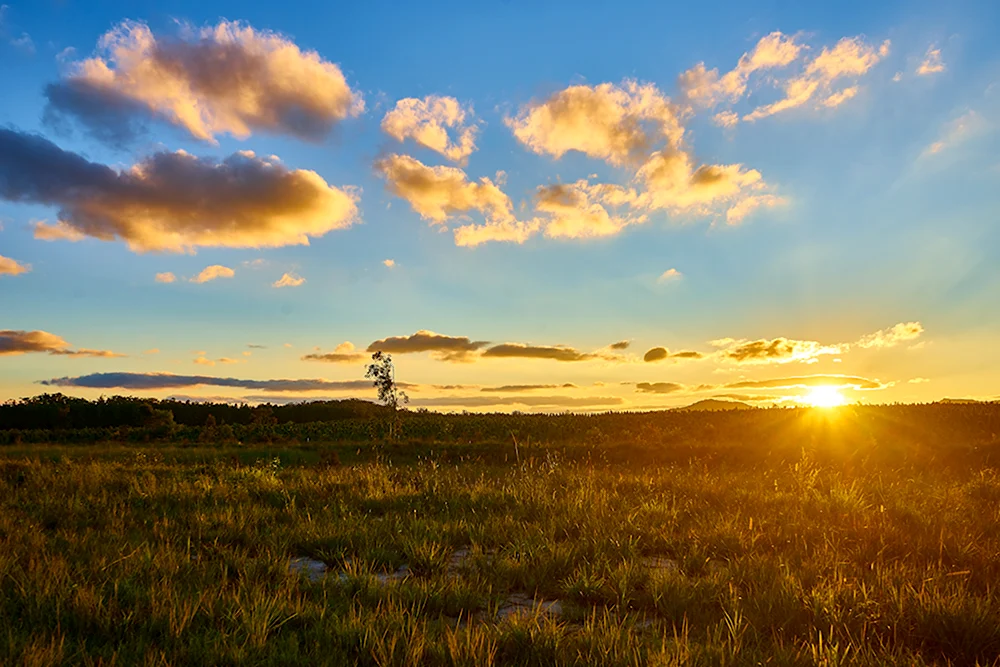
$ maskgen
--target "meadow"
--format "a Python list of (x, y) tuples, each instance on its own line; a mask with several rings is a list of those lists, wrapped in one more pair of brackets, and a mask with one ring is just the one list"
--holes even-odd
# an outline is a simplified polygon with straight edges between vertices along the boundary
[[(191, 427), (136, 426), (96, 440), (70, 430), (9, 432), (0, 451), (0, 665), (246, 665), (758, 665), (1000, 665), (1000, 406), (940, 405), (591, 416), (404, 415), (388, 441), (383, 417), (338, 422)], [(289, 566), (296, 562), (321, 563), (326, 576), (312, 577)]]

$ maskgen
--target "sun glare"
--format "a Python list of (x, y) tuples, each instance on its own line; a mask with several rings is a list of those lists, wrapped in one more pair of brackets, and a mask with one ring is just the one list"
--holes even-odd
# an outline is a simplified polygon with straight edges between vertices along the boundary
[(814, 407), (829, 408), (840, 406), (846, 402), (836, 387), (828, 386), (819, 386), (812, 389), (804, 398), (804, 402)]

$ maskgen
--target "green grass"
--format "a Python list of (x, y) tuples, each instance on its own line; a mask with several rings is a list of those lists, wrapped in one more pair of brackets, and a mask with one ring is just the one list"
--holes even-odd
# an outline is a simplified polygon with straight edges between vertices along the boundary
[[(720, 460), (636, 465), (569, 456), (566, 449), (535, 447), (521, 463), (464, 459), (455, 444), (436, 457), (431, 446), (416, 453), (390, 449), (378, 456), (354, 444), (335, 448), (343, 465), (332, 465), (320, 446), (265, 449), (102, 445), (0, 449), (0, 665), (161, 665), (166, 664), (361, 665), (634, 665), (797, 665), (1000, 664), (1000, 475), (988, 468), (872, 464), (838, 465), (836, 456), (805, 452), (794, 461), (741, 465)], [(513, 592), (563, 602), (561, 618), (539, 614), (498, 621), (495, 612)], [(288, 560), (301, 555), (326, 562), (334, 574), (317, 583), (288, 573)], [(413, 576), (384, 584), (376, 576), (405, 564)], [(644, 558), (670, 558), (679, 568), (648, 569)], [(465, 548), (470, 554), (458, 571), (448, 565), (452, 552)]]

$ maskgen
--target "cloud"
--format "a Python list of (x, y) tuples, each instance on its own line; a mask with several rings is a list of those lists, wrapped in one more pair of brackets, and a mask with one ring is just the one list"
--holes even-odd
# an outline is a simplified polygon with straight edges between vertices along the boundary
[[(615, 206), (632, 203), (636, 200), (636, 193), (616, 185), (602, 184), (590, 184), (586, 179), (570, 184), (557, 184), (538, 187), (536, 191), (536, 210), (548, 216), (545, 220), (545, 235), (551, 238), (592, 238), (616, 235), (627, 225), (640, 223), (646, 220), (645, 216), (611, 214), (604, 204)], [(539, 224), (544, 220), (536, 220)]]
[(220, 265), (209, 265), (196, 276), (190, 279), (189, 282), (201, 284), (221, 278), (233, 278), (235, 274), (233, 269)]
[(921, 157), (928, 157), (958, 145), (983, 132), (987, 129), (988, 125), (984, 118), (974, 110), (970, 110), (959, 117), (947, 123), (940, 138), (924, 150)]
[(606, 83), (595, 86), (578, 85), (569, 87), (554, 94), (543, 101), (524, 106), (516, 117), (504, 119), (517, 139), (534, 152), (559, 158), (569, 151), (577, 151), (617, 166), (642, 163), (653, 144), (664, 138), (673, 146), (679, 145), (684, 132), (675, 106), (651, 84), (640, 84), (634, 81), (626, 81), (621, 85)]
[(668, 349), (661, 347), (654, 347), (646, 352), (643, 358), (644, 362), (653, 362), (666, 359), (669, 355)]
[(314, 353), (305, 355), (300, 359), (310, 361), (320, 361), (334, 363), (358, 363), (366, 359), (366, 355), (356, 352), (355, 347), (350, 341), (345, 341), (336, 347), (332, 353)]
[(646, 382), (636, 383), (636, 391), (642, 393), (667, 394), (680, 392), (686, 390), (686, 386), (681, 384), (668, 382), (660, 382), (652, 383)]
[(490, 347), (483, 352), (481, 356), (485, 358), (516, 358), (549, 359), (564, 362), (588, 361), (597, 359), (612, 360), (618, 360), (617, 355), (599, 352), (591, 353), (581, 352), (569, 346), (541, 346), (519, 343), (505, 343)]
[(246, 345), (248, 348), (255, 349), (267, 349), (267, 345), (253, 344), (248, 344)]
[(750, 122), (806, 105), (819, 96), (823, 97), (817, 106), (836, 106), (853, 96), (857, 91), (848, 92), (851, 87), (837, 91), (833, 89), (834, 83), (845, 78), (860, 78), (889, 53), (889, 40), (885, 40), (879, 48), (865, 42), (861, 37), (845, 38), (832, 47), (824, 47), (820, 53), (807, 64), (804, 72), (785, 81), (783, 98), (775, 102), (757, 107), (750, 113), (743, 116), (743, 120)]
[(750, 195), (738, 201), (727, 210), (726, 215), (727, 224), (732, 225), (738, 225), (749, 215), (761, 207), (770, 208), (787, 204), (787, 200), (785, 198), (769, 194), (761, 195)]
[[(419, 144), (436, 152), (459, 164), (465, 164), (468, 158), (475, 150), (475, 139), (477, 127), (473, 125), (466, 125), (466, 117), (472, 115), (472, 108), (464, 108), (455, 98), (430, 95), (423, 99), (407, 98), (399, 100), (393, 109), (386, 114), (382, 121), (382, 130), (398, 141), (402, 142), (409, 138)], [(449, 130), (453, 130), (455, 137), (449, 136)]]
[(844, 347), (840, 345), (823, 345), (815, 341), (796, 340), (780, 337), (773, 339), (763, 339), (752, 341), (725, 339), (712, 343), (724, 348), (718, 354), (724, 360), (739, 363), (774, 363), (807, 362), (821, 355), (839, 354)]
[(609, 348), (613, 350), (619, 350), (619, 351), (628, 349), (631, 345), (631, 341), (627, 340), (623, 340), (610, 344)]
[(96, 350), (84, 348), (74, 349), (61, 337), (44, 331), (0, 330), (0, 355), (17, 355), (27, 353), (47, 353), (53, 355), (77, 357), (93, 357), (104, 358), (123, 357), (127, 355), (104, 350)]
[(853, 86), (832, 94), (822, 101), (822, 105), (828, 108), (834, 108), (846, 101), (856, 96), (859, 91), (859, 86)]
[(554, 408), (576, 408), (616, 406), (624, 403), (624, 399), (617, 397), (578, 397), (556, 396), (514, 396), (510, 397), (474, 396), (446, 396), (434, 398), (415, 398), (410, 400), (410, 405), (416, 407), (479, 407), (520, 405), (539, 408), (549, 407)]
[(281, 277), (281, 278), (273, 283), (272, 287), (276, 288), (293, 287), (300, 286), (306, 282), (305, 279), (292, 273), (285, 272)]
[(913, 322), (899, 323), (890, 328), (880, 330), (862, 337), (854, 344), (859, 348), (883, 348), (892, 347), (902, 342), (916, 339), (923, 333), (924, 329), (921, 322)]
[(194, 364), (209, 366), (211, 367), (214, 366), (216, 362), (210, 359), (208, 359), (203, 356), (197, 356), (193, 361)]
[(176, 281), (176, 277), (174, 273), (170, 272), (164, 272), (155, 274), (155, 281), (159, 283), (172, 283)]
[[(115, 388), (137, 390), (153, 390), (200, 386), (234, 387), (269, 392), (298, 392), (332, 390), (343, 391), (370, 390), (372, 386), (368, 380), (332, 381), (321, 379), (277, 379), (257, 380), (190, 375), (177, 375), (169, 373), (147, 373), (114, 372), (110, 373), (97, 373), (75, 377), (64, 377), (40, 381), (41, 385), (49, 386), (105, 389)], [(398, 383), (402, 386), (410, 386), (405, 383)]]
[(244, 23), (223, 21), (212, 27), (198, 28), (183, 26), (178, 37), (156, 36), (145, 23), (125, 21), (99, 38), (97, 55), (71, 65), (67, 76), (47, 88), (48, 107), (46, 113), (51, 121), (64, 116), (74, 117), (101, 139), (119, 142), (129, 140), (151, 118), (171, 123), (201, 140), (214, 143), (218, 134), (229, 134), (243, 140), (256, 131), (289, 135), (308, 140), (318, 140), (327, 135), (335, 124), (364, 110), (362, 95), (350, 88), (339, 66), (322, 59), (315, 51), (303, 51), (286, 37), (269, 31), (259, 31)]
[(820, 386), (832, 386), (840, 388), (851, 388), (859, 390), (870, 390), (883, 389), (889, 386), (877, 380), (854, 376), (840, 375), (811, 375), (761, 380), (747, 380), (726, 384), (724, 388), (733, 389), (782, 388), (786, 389), (815, 387)]
[(402, 354), (430, 352), (438, 359), (444, 361), (462, 362), (471, 361), (473, 354), (488, 345), (488, 341), (473, 341), (467, 337), (457, 337), (440, 334), (427, 330), (419, 330), (414, 334), (407, 336), (390, 337), (372, 342), (367, 348), (367, 352), (372, 353), (379, 351), (392, 354)]
[(687, 100), (694, 105), (709, 108), (725, 101), (734, 102), (745, 94), (750, 74), (761, 70), (785, 67), (796, 60), (806, 47), (796, 42), (795, 36), (787, 36), (779, 32), (773, 32), (760, 39), (753, 50), (742, 55), (736, 67), (721, 77), (717, 69), (707, 70), (703, 62), (680, 75), (678, 83)]
[(107, 241), (120, 238), (135, 252), (160, 251), (184, 252), (199, 247), (272, 247), (309, 244), (309, 238), (351, 225), (357, 215), (356, 194), (328, 185), (316, 172), (288, 169), (275, 158), (260, 159), (250, 151), (237, 152), (220, 162), (179, 151), (157, 153), (120, 172), (62, 149), (40, 136), (0, 128), (0, 198), (16, 202), (60, 206), (59, 221), (79, 233)]
[(150, 355), (159, 354), (161, 351), (157, 348), (152, 348), (144, 351), (144, 354)]
[(485, 225), (466, 225), (455, 230), (455, 241), (458, 246), (475, 246), (488, 241), (506, 241), (522, 243), (538, 229), (537, 224), (519, 222), (514, 218), (512, 201), (491, 179), (484, 177), (477, 182), (469, 181), (465, 172), (459, 168), (443, 166), (428, 166), (410, 156), (394, 154), (375, 161), (374, 168), (386, 181), (387, 189), (394, 195), (406, 200), (417, 214), (435, 224), (444, 224), (449, 220), (476, 210), (485, 217)]
[(38, 240), (49, 241), (63, 241), (76, 242), (85, 239), (86, 235), (63, 221), (58, 221), (54, 224), (49, 224), (44, 221), (40, 220), (31, 222), (33, 229), (33, 237)]
[(35, 55), (36, 51), (36, 48), (32, 38), (28, 33), (22, 31), (20, 37), (10, 39), (10, 45), (28, 55)]
[(941, 50), (931, 46), (928, 49), (923, 60), (919, 66), (916, 73), (919, 75), (924, 76), (942, 72), (946, 69), (941, 57)]
[(913, 384), (919, 384), (931, 382), (928, 378), (916, 377), (909, 380), (908, 379), (908, 383)]
[(397, 265), (396, 264), (395, 260), (391, 259), (387, 259), (382, 262), (384, 266), (391, 269), (395, 267)]
[(656, 281), (660, 283), (670, 282), (681, 279), (684, 276), (681, 272), (674, 268), (670, 268), (662, 273)]
[(0, 255), (0, 276), (5, 275), (11, 275), (15, 276), (32, 271), (31, 270), (31, 265), (21, 263), (13, 259)]
[(732, 111), (722, 111), (714, 115), (712, 119), (715, 124), (721, 127), (728, 128), (732, 128), (738, 125), (739, 121), (739, 115)]
[(706, 356), (701, 353), (696, 351), (684, 350), (670, 354), (669, 350), (663, 347), (655, 347), (648, 350), (642, 359), (646, 362), (654, 362), (669, 359), (700, 359)]
[(512, 385), (506, 385), (491, 387), (484, 387), (479, 390), (483, 392), (506, 393), (514, 393), (526, 391), (531, 391), (543, 389), (557, 389), (561, 388), (572, 389), (578, 388), (577, 385), (570, 383), (562, 384), (534, 384)]

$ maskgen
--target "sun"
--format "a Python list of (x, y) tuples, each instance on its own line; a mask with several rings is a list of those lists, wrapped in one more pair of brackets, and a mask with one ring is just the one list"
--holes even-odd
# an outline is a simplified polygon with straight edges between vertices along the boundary
[(814, 388), (803, 398), (804, 402), (814, 407), (829, 408), (840, 406), (846, 403), (845, 398), (841, 395), (836, 387), (830, 386), (818, 386)]

